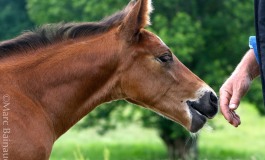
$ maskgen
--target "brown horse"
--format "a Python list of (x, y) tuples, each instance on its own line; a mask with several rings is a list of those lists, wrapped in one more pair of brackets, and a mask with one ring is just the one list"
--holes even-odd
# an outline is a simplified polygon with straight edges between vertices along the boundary
[(78, 23), (47, 25), (32, 32), (28, 32), (14, 39), (2, 42), (0, 46), (0, 93), (2, 101), (2, 115), (1, 122), (2, 138), (1, 143), (3, 155), (0, 159), (19, 160), (45, 160), (49, 159), (53, 143), (72, 126), (101, 103), (119, 99), (124, 99), (154, 111), (167, 117), (172, 120), (181, 124), (192, 132), (197, 132), (205, 123), (208, 118), (212, 118), (217, 112), (217, 98), (214, 91), (188, 69), (175, 57), (167, 46), (154, 34), (144, 29), (149, 23), (149, 14), (151, 10), (151, 4), (150, 0), (131, 1), (124, 10), (108, 18), (96, 23)]

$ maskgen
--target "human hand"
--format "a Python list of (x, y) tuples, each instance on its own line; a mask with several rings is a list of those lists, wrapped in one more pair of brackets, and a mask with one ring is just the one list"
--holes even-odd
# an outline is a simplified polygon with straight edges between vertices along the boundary
[(226, 81), (222, 86), (220, 90), (220, 106), (221, 112), (227, 121), (231, 124), (236, 127), (237, 127), (241, 124), (240, 118), (236, 113), (235, 111), (238, 107), (240, 103), (241, 98), (246, 94), (250, 86), (252, 80), (257, 77), (260, 73), (259, 70), (259, 66), (255, 58), (254, 50), (250, 49), (246, 54), (238, 65), (233, 73)]
[(231, 124), (236, 127), (238, 127), (241, 123), (239, 115), (237, 115), (235, 111), (238, 107), (240, 103), (241, 98), (245, 95), (249, 88), (251, 83), (251, 77), (250, 77), (245, 73), (237, 72), (239, 73), (233, 73), (229, 79), (223, 84), (220, 90), (220, 106), (221, 112), (227, 121)]

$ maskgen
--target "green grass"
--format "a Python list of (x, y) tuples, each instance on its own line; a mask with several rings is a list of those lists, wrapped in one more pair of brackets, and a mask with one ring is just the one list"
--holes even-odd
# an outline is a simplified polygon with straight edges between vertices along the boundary
[(76, 159), (81, 160), (120, 160), (159, 160), (166, 159), (167, 155), (166, 150), (164, 146), (162, 141), (157, 137), (155, 130), (145, 129), (135, 126), (126, 127), (124, 130), (121, 126), (118, 130), (108, 132), (106, 135), (102, 136), (98, 135), (95, 129), (89, 129), (81, 132), (76, 130), (72, 130), (67, 133), (57, 141), (53, 149), (51, 160), (72, 160)]
[(238, 112), (241, 117), (242, 124), (237, 128), (235, 128), (228, 124), (220, 114), (214, 120), (214, 131), (207, 131), (204, 129), (201, 133), (199, 144), (200, 148), (200, 159), (209, 160), (213, 159), (218, 160), (265, 160), (265, 117), (261, 117), (257, 112), (254, 107), (254, 106), (244, 103), (240, 107)]
[[(51, 160), (167, 160), (167, 154), (166, 149), (163, 143), (159, 138), (155, 130), (143, 129), (135, 124), (125, 128), (119, 127), (117, 130), (108, 132), (106, 135), (102, 136), (98, 135), (94, 129), (89, 129), (81, 132), (74, 129), (71, 130), (61, 137), (56, 143), (51, 156)], [(265, 160), (265, 118), (258, 115), (253, 106), (243, 103), (238, 112), (241, 116), (242, 124), (239, 128), (234, 128), (227, 123), (221, 115), (218, 115), (211, 123), (210, 121), (212, 127), (206, 127), (200, 132), (199, 145), (200, 160)]]

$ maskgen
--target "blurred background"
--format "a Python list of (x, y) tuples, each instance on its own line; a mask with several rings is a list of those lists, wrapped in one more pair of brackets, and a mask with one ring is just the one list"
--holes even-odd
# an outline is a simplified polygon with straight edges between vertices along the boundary
[[(244, 99), (238, 112), (241, 116), (242, 125), (236, 129), (229, 125), (220, 114), (213, 120), (199, 133), (195, 135), (189, 133), (180, 126), (152, 112), (122, 101), (104, 104), (92, 112), (58, 140), (53, 149), (51, 160), (175, 160), (179, 159), (218, 160), (264, 160), (265, 154), (264, 150), (265, 146), (265, 121), (260, 80), (258, 77), (252, 84), (251, 89)], [(148, 29), (161, 37), (183, 63), (218, 92), (220, 87), (233, 70), (248, 49), (248, 36), (255, 35), (254, 24), (253, 0), (188, 0), (152, 0), (155, 10), (151, 17), (153, 23)], [(0, 0), (0, 41), (13, 38), (25, 31), (47, 23), (93, 21), (97, 21), (123, 8), (130, 0), (10, 0)]]

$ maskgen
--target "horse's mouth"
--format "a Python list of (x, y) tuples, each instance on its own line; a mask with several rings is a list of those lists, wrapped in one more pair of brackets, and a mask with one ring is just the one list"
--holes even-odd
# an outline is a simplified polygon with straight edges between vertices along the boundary
[(189, 108), (192, 116), (192, 121), (190, 131), (194, 133), (198, 132), (204, 125), (205, 124), (207, 120), (207, 116), (203, 114), (191, 106), (189, 104)]
[(218, 104), (217, 106), (218, 101), (217, 97), (211, 93), (207, 92), (209, 93), (207, 93), (197, 101), (188, 101), (186, 102), (188, 106), (192, 116), (192, 120), (191, 124), (190, 131), (194, 133), (195, 132), (199, 131), (203, 126), (206, 123), (207, 119), (211, 119), (217, 114), (218, 110)]

